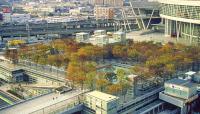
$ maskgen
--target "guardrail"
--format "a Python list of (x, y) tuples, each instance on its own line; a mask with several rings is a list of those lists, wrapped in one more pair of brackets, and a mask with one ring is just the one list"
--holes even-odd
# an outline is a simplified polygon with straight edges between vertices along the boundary
[(24, 100), (22, 100), (11, 105), (6, 106), (1, 108), (0, 111), (6, 109), (10, 108), (14, 106), (25, 102), (30, 101), (43, 96), (51, 94), (53, 92), (51, 92), (37, 96)]

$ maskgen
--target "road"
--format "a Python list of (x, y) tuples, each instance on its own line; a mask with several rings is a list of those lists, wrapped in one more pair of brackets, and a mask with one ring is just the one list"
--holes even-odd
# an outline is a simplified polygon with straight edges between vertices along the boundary
[[(17, 105), (11, 106), (13, 107), (7, 108), (5, 109), (0, 111), (0, 114), (28, 114), (44, 108), (58, 103), (62, 101), (64, 101), (68, 99), (71, 100), (69, 99), (73, 98), (78, 95), (82, 93), (82, 91), (77, 90), (73, 90), (73, 91), (63, 94), (53, 93), (43, 96), (36, 98), (35, 99), (24, 102)], [(71, 102), (70, 100), (69, 103)]]

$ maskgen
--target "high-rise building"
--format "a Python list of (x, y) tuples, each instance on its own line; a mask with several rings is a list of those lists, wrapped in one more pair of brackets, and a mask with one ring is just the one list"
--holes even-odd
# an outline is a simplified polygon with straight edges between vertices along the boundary
[(160, 15), (163, 19), (165, 24), (165, 35), (168, 36), (177, 37), (177, 39), (181, 38), (190, 39), (190, 43), (195, 42), (200, 42), (200, 1), (198, 0), (158, 0), (161, 4)]

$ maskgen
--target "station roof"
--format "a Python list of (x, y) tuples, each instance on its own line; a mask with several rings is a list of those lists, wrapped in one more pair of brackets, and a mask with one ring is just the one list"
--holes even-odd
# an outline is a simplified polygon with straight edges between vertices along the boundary
[(97, 91), (93, 91), (86, 94), (88, 96), (92, 96), (96, 98), (107, 102), (112, 101), (118, 99), (118, 97), (108, 94), (101, 92)]

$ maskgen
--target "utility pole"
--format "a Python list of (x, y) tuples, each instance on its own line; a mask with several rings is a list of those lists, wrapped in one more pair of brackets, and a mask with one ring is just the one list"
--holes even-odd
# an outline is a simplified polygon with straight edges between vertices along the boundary
[(28, 21), (26, 24), (27, 36), (27, 38), (30, 39), (30, 27)]

